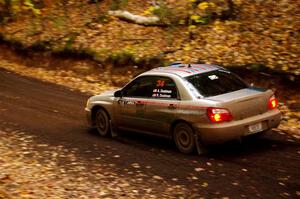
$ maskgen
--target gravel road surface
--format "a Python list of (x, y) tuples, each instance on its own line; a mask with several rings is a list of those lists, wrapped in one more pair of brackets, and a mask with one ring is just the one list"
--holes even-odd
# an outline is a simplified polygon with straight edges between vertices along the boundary
[[(92, 195), (96, 198), (117, 198), (121, 197), (140, 198), (156, 197), (161, 198), (268, 198), (300, 198), (300, 141), (279, 131), (268, 132), (265, 136), (256, 139), (250, 138), (245, 140), (241, 143), (233, 142), (211, 147), (210, 153), (204, 156), (192, 155), (185, 155), (178, 152), (172, 142), (164, 139), (131, 133), (123, 133), (115, 138), (102, 138), (93, 130), (88, 128), (86, 124), (84, 108), (88, 95), (83, 93), (72, 91), (65, 87), (14, 74), (0, 68), (0, 125), (1, 139), (8, 143), (14, 143), (6, 140), (5, 136), (14, 136), (20, 138), (24, 137), (32, 139), (29, 143), (30, 150), (43, 155), (37, 160), (41, 166), (47, 161), (48, 157), (45, 150), (50, 154), (63, 152), (65, 156), (59, 156), (56, 160), (56, 169), (65, 169), (67, 173), (71, 168), (70, 158), (63, 158), (72, 152), (72, 158), (83, 167), (79, 173), (69, 172), (71, 176), (76, 176), (76, 180), (85, 174), (84, 180), (77, 180), (77, 184), (88, 185), (90, 189), (86, 188), (85, 192), (76, 192), (77, 195), (63, 195), (67, 198), (93, 198), (87, 195)], [(13, 170), (9, 166), (10, 162), (0, 159), (0, 187), (9, 191), (15, 188), (7, 185), (9, 178), (7, 173)], [(97, 195), (109, 188), (111, 182), (117, 182), (113, 185), (122, 187), (122, 183), (128, 184), (121, 189), (112, 189), (107, 192), (108, 195)], [(54, 197), (55, 191), (52, 198), (63, 198), (58, 196), (73, 191), (67, 188), (63, 192), (61, 191)], [(97, 184), (102, 185), (103, 191), (96, 190), (100, 187), (92, 187), (91, 184)], [(101, 176), (95, 175), (97, 171), (101, 172)], [(32, 193), (31, 198), (39, 198)], [(35, 179), (30, 176), (27, 181)], [(1, 166), (5, 161), (6, 167)], [(18, 147), (20, 141), (16, 141)], [(86, 174), (92, 174), (89, 178)], [(43, 148), (37, 146), (48, 146)]]

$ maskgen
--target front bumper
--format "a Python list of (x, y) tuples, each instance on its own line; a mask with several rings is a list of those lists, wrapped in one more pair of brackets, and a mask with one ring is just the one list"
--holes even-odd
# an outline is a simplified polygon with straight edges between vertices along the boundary
[(262, 130), (260, 131), (265, 131), (278, 126), (281, 120), (281, 114), (279, 110), (275, 109), (276, 110), (269, 111), (265, 113), (247, 118), (241, 120), (228, 122), (217, 124), (195, 124), (193, 125), (198, 134), (203, 142), (207, 144), (214, 144), (223, 143), (227, 141), (242, 137), (250, 134), (249, 129), (249, 125), (256, 124), (262, 122)]
[(93, 126), (92, 117), (91, 110), (87, 108), (85, 108), (87, 120), (88, 125), (92, 127)]

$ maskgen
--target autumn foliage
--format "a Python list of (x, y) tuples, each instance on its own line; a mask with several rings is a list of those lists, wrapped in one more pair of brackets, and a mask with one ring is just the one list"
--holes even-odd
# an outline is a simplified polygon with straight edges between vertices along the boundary
[[(281, 0), (277, 1), (269, 0), (262, 1), (256, 0), (252, 1), (244, 0), (167, 0), (163, 1), (121, 0), (86, 1), (65, 1), (61, 0), (53, 1), (27, 1), (10, 1), (22, 3), (22, 8), (33, 12), (22, 12), (22, 15), (15, 12), (14, 20), (4, 21), (0, 27), (0, 32), (4, 40), (19, 42), (25, 47), (38, 46), (43, 49), (57, 52), (66, 51), (73, 53), (86, 53), (95, 60), (102, 63), (114, 63), (114, 65), (127, 65), (162, 64), (175, 61), (190, 62), (213, 63), (228, 66), (266, 66), (274, 70), (300, 75), (299, 29), (300, 21), (298, 13), (300, 5), (299, 1), (289, 0)], [(108, 14), (108, 10), (124, 10), (136, 15), (147, 17), (156, 16), (160, 18), (160, 24), (149, 26), (130, 22)], [(1, 10), (5, 9), (5, 0), (0, 0)], [(151, 60), (156, 60), (154, 64)]]

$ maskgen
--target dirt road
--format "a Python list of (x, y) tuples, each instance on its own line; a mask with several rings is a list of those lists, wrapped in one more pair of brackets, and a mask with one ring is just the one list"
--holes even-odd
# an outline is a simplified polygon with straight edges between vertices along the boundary
[[(88, 128), (86, 124), (84, 108), (88, 95), (78, 92), (71, 91), (64, 87), (17, 75), (7, 71), (0, 69), (0, 130), (9, 128), (22, 131), (35, 137), (35, 143), (46, 143), (52, 146), (63, 146), (70, 149), (76, 148), (76, 156), (88, 166), (95, 162), (103, 167), (120, 175), (130, 178), (134, 178), (136, 173), (142, 174), (142, 181), (134, 185), (136, 190), (151, 179), (155, 179), (157, 183), (148, 183), (149, 189), (157, 189), (164, 182), (175, 186), (180, 185), (188, 190), (184, 198), (284, 198), (297, 198), (300, 194), (300, 141), (279, 132), (270, 132), (258, 139), (248, 139), (241, 143), (229, 143), (213, 147), (210, 153), (204, 156), (190, 155), (183, 155), (178, 152), (172, 142), (164, 139), (129, 133), (125, 133), (115, 138), (100, 138), (95, 131)], [(63, 166), (64, 160), (59, 163)]]

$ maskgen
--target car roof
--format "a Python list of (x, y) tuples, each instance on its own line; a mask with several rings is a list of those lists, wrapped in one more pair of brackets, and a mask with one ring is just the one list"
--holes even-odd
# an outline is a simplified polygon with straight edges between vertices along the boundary
[(175, 63), (165, 67), (161, 67), (155, 68), (142, 74), (143, 75), (149, 75), (153, 74), (153, 75), (158, 73), (173, 74), (177, 75), (181, 77), (186, 77), (191, 76), (193, 75), (207, 72), (220, 69), (225, 69), (221, 67), (216, 65), (208, 64), (187, 64)]

